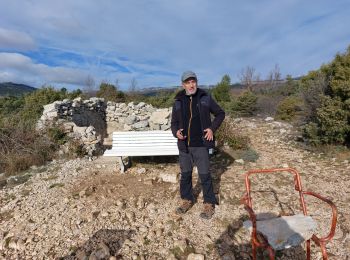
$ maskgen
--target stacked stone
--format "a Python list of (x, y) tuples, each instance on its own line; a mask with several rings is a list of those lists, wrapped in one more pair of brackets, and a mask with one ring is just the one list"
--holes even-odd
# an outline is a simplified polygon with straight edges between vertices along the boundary
[(44, 110), (42, 115), (37, 124), (37, 129), (40, 130), (52, 125), (56, 120), (63, 121), (72, 121), (73, 116), (78, 116), (83, 114), (88, 111), (96, 113), (101, 118), (105, 119), (106, 110), (106, 106), (103, 98), (97, 98), (93, 97), (88, 100), (83, 100), (79, 97), (73, 100), (65, 99), (62, 101), (56, 101), (50, 104), (44, 106)]
[(136, 105), (133, 101), (128, 104), (124, 103), (107, 102), (106, 116), (106, 120), (108, 128), (110, 129), (122, 131), (161, 130), (166, 130), (170, 129), (170, 118), (171, 110), (167, 108), (163, 109), (155, 109), (152, 105), (141, 102)]
[[(44, 106), (44, 110), (42, 115), (37, 124), (37, 130), (43, 130), (48, 127), (57, 126), (62, 127), (65, 133), (69, 136), (82, 143), (85, 151), (91, 156), (102, 152), (102, 143), (106, 145), (111, 143), (112, 132), (117, 131), (136, 131), (159, 130), (170, 130), (171, 108), (159, 109), (155, 108), (151, 105), (143, 102), (136, 104), (134, 102), (126, 103), (105, 102), (103, 98), (96, 98), (94, 97), (83, 101), (80, 97), (73, 100), (66, 99), (62, 101), (56, 101), (50, 104)], [(62, 152), (68, 152), (68, 148), (63, 148)]]
[[(56, 101), (50, 104), (44, 106), (44, 110), (42, 115), (37, 124), (37, 130), (43, 130), (48, 127), (62, 127), (65, 133), (69, 136), (82, 143), (84, 149), (89, 156), (100, 153), (102, 150), (102, 141), (101, 134), (96, 131), (95, 127), (91, 125), (91, 121), (95, 121), (105, 122), (106, 106), (103, 98), (91, 98), (88, 100), (82, 100), (80, 97), (73, 100), (66, 99), (62, 101)], [(69, 152), (68, 147), (62, 147), (61, 153)]]

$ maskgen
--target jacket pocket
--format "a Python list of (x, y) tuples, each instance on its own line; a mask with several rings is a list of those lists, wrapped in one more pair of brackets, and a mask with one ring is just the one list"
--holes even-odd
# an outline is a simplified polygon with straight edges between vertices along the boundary
[(202, 140), (203, 138), (203, 143), (205, 147), (210, 148), (214, 148), (215, 146), (215, 139), (212, 141), (210, 141), (206, 140), (203, 136)]

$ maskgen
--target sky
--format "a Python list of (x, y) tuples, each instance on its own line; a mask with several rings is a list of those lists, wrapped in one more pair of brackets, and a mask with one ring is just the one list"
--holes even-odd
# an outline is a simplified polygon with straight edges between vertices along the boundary
[(138, 88), (179, 86), (182, 71), (191, 70), (197, 74), (199, 84), (210, 85), (218, 83), (225, 74), (229, 75), (233, 83), (238, 82), (240, 73), (248, 66), (253, 67), (261, 79), (267, 78), (268, 74), (277, 64), (283, 77), (289, 74), (294, 77), (305, 75), (308, 71), (317, 69), (323, 64), (330, 62), (336, 54), (345, 52), (350, 43), (350, 0), (331, 1), (327, 0), (222, 0), (218, 1), (208, 0), (98, 0), (25, 0), (0, 0), (0, 82), (15, 82), (37, 87), (50, 85), (59, 88), (64, 87), (70, 90), (83, 89), (92, 78), (97, 88), (102, 81), (117, 85), (123, 90), (128, 90), (133, 83)]

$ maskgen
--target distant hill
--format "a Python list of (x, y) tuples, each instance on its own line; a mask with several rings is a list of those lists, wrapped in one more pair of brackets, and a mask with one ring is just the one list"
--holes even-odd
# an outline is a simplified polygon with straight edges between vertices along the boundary
[[(144, 96), (155, 96), (159, 95), (163, 93), (168, 94), (168, 93), (172, 93), (178, 90), (182, 90), (182, 87), (180, 86), (172, 86), (170, 87), (151, 87), (138, 90), (137, 93)], [(198, 87), (202, 89), (209, 90), (215, 87), (215, 85), (199, 85)], [(243, 88), (244, 86), (237, 83), (235, 84), (231, 85), (231, 88)]]
[(177, 89), (180, 87), (171, 87), (167, 88), (155, 87), (149, 87), (151, 88), (146, 88), (138, 90), (137, 93), (143, 96), (156, 96), (162, 93), (172, 93)]
[(0, 96), (20, 96), (24, 94), (32, 92), (36, 90), (36, 88), (28, 86), (28, 85), (12, 83), (13, 82), (3, 82), (5, 83), (0, 83)]

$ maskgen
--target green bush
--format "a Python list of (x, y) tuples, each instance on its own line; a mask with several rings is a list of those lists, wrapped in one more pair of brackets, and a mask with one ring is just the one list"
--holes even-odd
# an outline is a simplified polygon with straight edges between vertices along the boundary
[[(311, 90), (317, 86), (317, 80), (322, 77), (324, 80), (324, 84), (318, 84), (320, 89), (318, 93), (316, 101), (320, 101), (318, 105), (314, 105), (309, 101), (313, 107), (313, 115), (304, 130), (305, 137), (309, 138), (311, 143), (334, 144), (350, 144), (350, 46), (345, 54), (337, 54), (335, 58), (329, 65), (324, 65), (317, 71), (310, 72), (303, 80), (303, 85), (306, 90)], [(316, 100), (310, 99), (315, 103)]]
[(300, 88), (299, 83), (291, 78), (291, 76), (287, 76), (286, 80), (287, 81), (277, 88), (272, 90), (271, 93), (272, 93), (276, 96), (289, 96), (297, 94), (300, 90)]
[(326, 95), (322, 101), (322, 105), (317, 111), (317, 121), (319, 129), (320, 136), (320, 140), (324, 143), (331, 144), (343, 144), (348, 136), (350, 132), (349, 118), (349, 110), (344, 108), (344, 103), (340, 100), (336, 98), (332, 98)]
[(321, 105), (321, 100), (325, 95), (327, 87), (329, 83), (326, 78), (326, 76), (320, 71), (315, 72), (310, 72), (306, 77), (302, 78), (301, 82), (302, 86), (302, 91), (301, 91), (304, 101), (304, 108), (306, 120), (311, 121), (316, 120), (317, 116), (317, 110)]
[(223, 104), (221, 103), (229, 102), (231, 101), (230, 94), (230, 90), (231, 80), (229, 76), (230, 75), (224, 75), (222, 79), (211, 91), (211, 93), (215, 100), (221, 105)]
[(316, 146), (321, 144), (320, 136), (320, 132), (318, 126), (315, 122), (310, 122), (307, 124), (302, 128), (304, 137), (306, 137), (307, 138), (309, 143)]
[(64, 89), (57, 90), (52, 87), (44, 87), (33, 92), (29, 94), (24, 97), (24, 104), (23, 109), (20, 114), (21, 118), (25, 120), (30, 121), (34, 124), (40, 117), (43, 111), (43, 106), (51, 103), (55, 101), (61, 100), (73, 97), (80, 92), (78, 92), (71, 95), (67, 93)]
[(153, 106), (159, 108), (168, 108), (172, 106), (174, 102), (174, 99), (179, 90), (177, 90), (173, 92), (161, 91), (158, 95), (154, 96), (147, 97), (144, 102), (145, 102), (152, 105)]
[(301, 99), (295, 96), (289, 96), (281, 101), (278, 106), (277, 109), (276, 114), (276, 118), (279, 119), (287, 121), (293, 121), (300, 112), (302, 109), (302, 103)]
[(125, 95), (122, 91), (118, 91), (116, 87), (114, 85), (107, 83), (102, 83), (101, 82), (99, 91), (96, 94), (97, 97), (104, 98), (106, 102), (107, 101), (120, 102), (125, 102)]
[(18, 97), (10, 96), (8, 97), (0, 97), (0, 116), (4, 117), (12, 115), (17, 113), (23, 109), (24, 103), (24, 97), (22, 96)]
[(277, 110), (279, 103), (287, 97), (296, 96), (300, 95), (301, 89), (301, 85), (299, 80), (294, 79), (288, 74), (285, 82), (280, 82), (275, 86), (270, 88), (268, 84), (263, 84), (252, 91), (258, 95), (255, 113), (256, 114), (266, 115), (276, 117)]
[(233, 115), (236, 116), (249, 116), (253, 115), (256, 110), (257, 101), (258, 99), (257, 95), (250, 91), (245, 91), (242, 93), (229, 104), (228, 105), (228, 112)]

